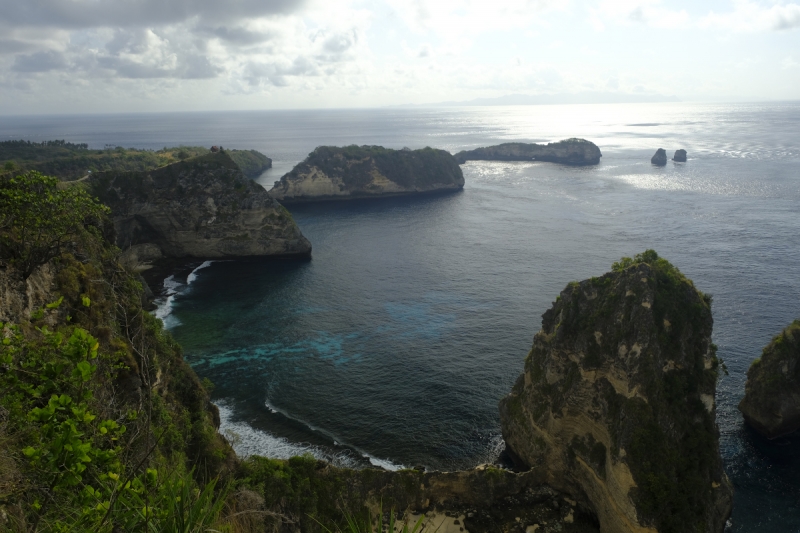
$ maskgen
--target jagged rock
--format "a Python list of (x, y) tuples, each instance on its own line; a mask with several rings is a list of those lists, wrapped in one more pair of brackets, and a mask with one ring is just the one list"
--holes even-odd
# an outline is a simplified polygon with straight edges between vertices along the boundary
[(755, 360), (748, 371), (744, 397), (738, 407), (747, 423), (767, 438), (773, 439), (800, 429), (800, 320), (796, 320), (765, 347), (760, 358)]
[(533, 160), (551, 162), (572, 165), (591, 165), (598, 164), (602, 155), (598, 147), (593, 143), (584, 139), (572, 138), (544, 145), (532, 143), (506, 143), (494, 146), (478, 148), (473, 150), (458, 152), (455, 157), (459, 164), (472, 160), (529, 161)]
[(673, 157), (673, 161), (678, 162), (686, 162), (687, 160), (687, 154), (686, 150), (682, 149), (677, 149), (679, 150), (676, 150)]
[(700, 292), (674, 267), (650, 250), (632, 260), (627, 257), (603, 276), (569, 284), (545, 314), (522, 375), (500, 405), (502, 431), (511, 455), (522, 465), (542, 474), (547, 484), (593, 506), (603, 532), (722, 532), (731, 510), (732, 487), (722, 468), (715, 405), (718, 360), (712, 342), (711, 298)]
[(143, 263), (158, 258), (158, 252), (150, 247), (136, 246), (147, 243), (157, 246), (163, 256), (170, 258), (206, 258), (297, 255), (308, 256), (312, 246), (299, 230), (288, 211), (271, 197), (260, 185), (245, 177), (227, 152), (220, 151), (146, 172), (108, 172), (93, 174), (87, 181), (90, 191), (111, 208), (119, 248), (126, 250), (133, 248), (126, 258)]
[(665, 149), (659, 148), (651, 159), (651, 164), (659, 166), (665, 166), (667, 163), (667, 155)]
[(377, 146), (354, 146), (342, 147), (317, 147), (307, 158), (279, 180), (270, 191), (270, 195), (284, 203), (365, 197), (390, 196), (461, 190), (464, 184), (462, 171), (451, 154), (443, 150), (428, 148), (417, 150), (392, 150)]

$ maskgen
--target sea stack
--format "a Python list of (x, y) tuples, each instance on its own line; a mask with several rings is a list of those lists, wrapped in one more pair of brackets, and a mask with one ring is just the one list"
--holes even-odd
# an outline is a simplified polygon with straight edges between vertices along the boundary
[(687, 160), (687, 154), (686, 150), (682, 149), (677, 149), (679, 150), (676, 150), (673, 157), (673, 161), (678, 162), (686, 162)]
[(725, 473), (720, 455), (715, 400), (718, 364), (712, 339), (711, 297), (702, 293), (672, 265), (650, 250), (633, 258), (624, 258), (603, 276), (569, 284), (546, 313), (513, 391), (500, 402), (501, 426), (510, 456), (521, 466), (540, 473), (547, 483), (594, 508), (603, 533), (664, 532), (722, 533), (732, 507), (732, 486)]
[(130, 172), (105, 172), (93, 174), (87, 182), (90, 192), (111, 208), (111, 215), (116, 232), (116, 244), (136, 262), (145, 257), (147, 262), (162, 258), (201, 258), (205, 259), (262, 256), (310, 256), (311, 244), (302, 234), (287, 210), (271, 197), (263, 187), (245, 176), (226, 151), (221, 150), (150, 171)]
[(572, 138), (544, 145), (532, 143), (508, 143), (459, 152), (454, 156), (460, 165), (470, 160), (528, 161), (541, 161), (580, 166), (598, 164), (602, 155), (597, 145), (585, 139)]
[(738, 407), (748, 424), (768, 439), (773, 439), (800, 429), (800, 320), (796, 320), (769, 343), (763, 350), (761, 357), (753, 362), (748, 370), (744, 397)]
[(651, 159), (651, 164), (659, 166), (665, 166), (667, 163), (667, 155), (665, 149), (659, 148)]
[(465, 184), (463, 174), (457, 162), (449, 152), (432, 148), (395, 150), (377, 146), (352, 146), (343, 147), (319, 146), (302, 162), (276, 182), (268, 194), (285, 204), (316, 201), (407, 195), (461, 190)]

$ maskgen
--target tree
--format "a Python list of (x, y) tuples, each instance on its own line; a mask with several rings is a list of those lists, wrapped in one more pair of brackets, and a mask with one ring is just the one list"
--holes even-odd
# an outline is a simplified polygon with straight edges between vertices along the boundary
[(110, 211), (79, 186), (68, 186), (59, 190), (58, 180), (35, 171), (31, 171), (18, 176), (0, 179), (0, 259), (12, 265), (27, 279), (37, 267), (60, 255), (78, 236), (88, 226), (99, 225), (103, 215)]

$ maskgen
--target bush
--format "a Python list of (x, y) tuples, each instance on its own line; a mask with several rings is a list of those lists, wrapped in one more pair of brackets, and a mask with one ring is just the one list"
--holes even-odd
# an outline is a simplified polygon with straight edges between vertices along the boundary
[(37, 267), (60, 255), (88, 225), (99, 226), (103, 215), (108, 213), (108, 208), (102, 205), (79, 187), (57, 188), (58, 180), (33, 171), (21, 175), (0, 180), (0, 258), (17, 268), (26, 280)]

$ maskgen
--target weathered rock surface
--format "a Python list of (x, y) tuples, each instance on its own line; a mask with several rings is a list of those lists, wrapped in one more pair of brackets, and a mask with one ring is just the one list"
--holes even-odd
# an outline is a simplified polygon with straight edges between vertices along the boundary
[(665, 149), (659, 148), (656, 152), (651, 159), (651, 164), (659, 166), (665, 166), (667, 163), (667, 155)]
[(800, 428), (800, 320), (796, 320), (765, 347), (760, 358), (755, 360), (748, 371), (744, 397), (738, 407), (747, 423), (767, 438), (772, 439), (795, 431)]
[(471, 160), (530, 161), (534, 160), (558, 163), (570, 165), (591, 165), (598, 164), (602, 155), (598, 147), (593, 143), (584, 139), (572, 138), (544, 145), (532, 143), (506, 143), (494, 146), (478, 148), (473, 150), (459, 152), (454, 156), (460, 165)]
[(569, 284), (543, 317), (542, 327), (525, 362), (524, 372), (500, 406), (502, 431), (511, 455), (534, 472), (541, 472), (547, 484), (593, 506), (604, 533), (653, 532), (722, 532), (732, 506), (732, 487), (723, 470), (716, 421), (715, 395), (718, 362), (712, 342), (711, 298), (695, 289), (691, 281), (651, 250), (632, 259), (625, 259), (603, 276)]
[(270, 195), (283, 203), (366, 197), (390, 196), (459, 190), (463, 188), (464, 182), (462, 171), (451, 154), (443, 150), (428, 148), (417, 150), (392, 150), (377, 146), (365, 146), (331, 147), (323, 146), (315, 149), (307, 158), (279, 180), (270, 191)]
[(677, 149), (679, 150), (676, 150), (673, 157), (673, 161), (678, 162), (686, 162), (687, 160), (687, 154), (686, 150), (682, 149)]
[[(311, 245), (297, 227), (288, 211), (271, 197), (260, 185), (245, 177), (227, 153), (220, 151), (146, 172), (106, 172), (93, 175), (86, 182), (91, 192), (110, 207), (117, 235), (117, 245), (133, 258), (145, 256), (148, 260), (159, 258), (159, 252), (166, 258), (213, 258), (259, 256), (310, 255)], [(150, 247), (143, 244), (157, 245), (158, 251)]]

